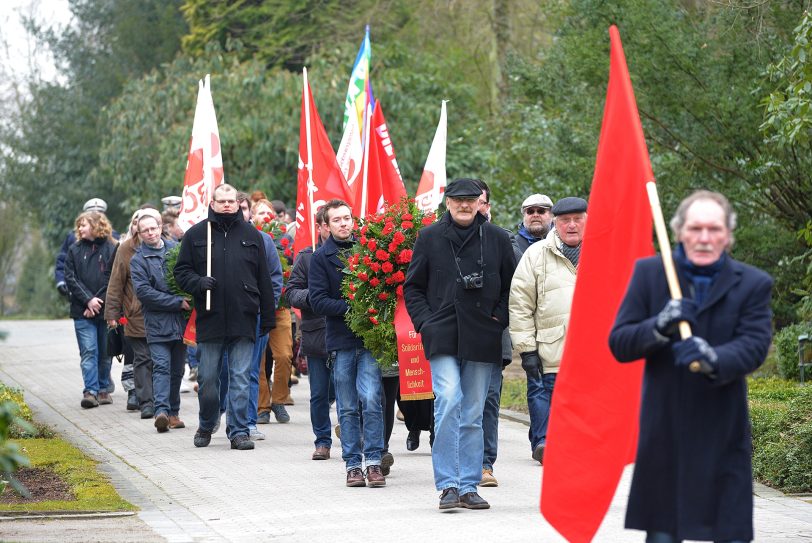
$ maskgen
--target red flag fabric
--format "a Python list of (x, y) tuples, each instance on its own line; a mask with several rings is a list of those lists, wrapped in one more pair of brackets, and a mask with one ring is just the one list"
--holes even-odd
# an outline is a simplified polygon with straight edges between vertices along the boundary
[(553, 396), (545, 453), (540, 508), (545, 519), (570, 542), (590, 541), (597, 531), (608, 509), (625, 465), (633, 461), (637, 442), (640, 395), (643, 364), (619, 364), (611, 355), (607, 339), (637, 258), (653, 254), (652, 221), (645, 185), (653, 176), (633, 91), (618, 30), (613, 25), (609, 30), (611, 42), (609, 81), (586, 224), (564, 353)]
[[(398, 201), (407, 194), (397, 163), (394, 149), (382, 110), (380, 100), (377, 100), (371, 119), (369, 149), (366, 164), (367, 171), (363, 174), (366, 179), (366, 184), (362, 181), (355, 183), (359, 191), (355, 195), (356, 210), (354, 214), (359, 217), (364, 217), (383, 212), (385, 203), (393, 203)], [(366, 185), (366, 198), (364, 199), (361, 192)]]
[(318, 240), (318, 234), (315, 227), (315, 212), (329, 200), (336, 198), (341, 199), (352, 205), (352, 197), (337, 162), (336, 157), (315, 105), (305, 69), (303, 73), (303, 86), (301, 115), (296, 214), (296, 235), (294, 241), (294, 254), (308, 246), (315, 247)]

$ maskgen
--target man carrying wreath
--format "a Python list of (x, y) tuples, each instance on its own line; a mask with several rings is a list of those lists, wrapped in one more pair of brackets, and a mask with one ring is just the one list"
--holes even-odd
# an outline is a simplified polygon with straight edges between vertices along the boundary
[(452, 508), (487, 509), (490, 505), (476, 492), (482, 476), (483, 440), (482, 415), (489, 386), (492, 364), (502, 364), (502, 334), (508, 323), (508, 299), (515, 262), (510, 237), (506, 231), (488, 222), (485, 216), (478, 212), (482, 188), (474, 179), (455, 179), (445, 190), (447, 210), (439, 221), (421, 230), (416, 241), (404, 288), (405, 304), (416, 330), (421, 333), (425, 353), (430, 362), (435, 400), (435, 442), (431, 451), (436, 489), (441, 491), (439, 508), (443, 510)]

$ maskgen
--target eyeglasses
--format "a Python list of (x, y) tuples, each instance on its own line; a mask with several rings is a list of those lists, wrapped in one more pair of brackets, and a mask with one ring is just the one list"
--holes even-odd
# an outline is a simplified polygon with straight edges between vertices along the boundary
[(223, 200), (215, 200), (217, 199), (213, 200), (217, 203), (225, 205), (233, 205), (237, 203), (237, 200), (233, 199)]
[(539, 215), (543, 215), (549, 212), (549, 208), (539, 207), (529, 207), (525, 209), (525, 214), (530, 215), (536, 214)]

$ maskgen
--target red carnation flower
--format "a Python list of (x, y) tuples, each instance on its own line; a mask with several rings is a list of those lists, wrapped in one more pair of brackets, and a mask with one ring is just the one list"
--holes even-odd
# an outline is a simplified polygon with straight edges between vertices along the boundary
[(281, 231), (281, 232), (286, 233), (287, 231), (287, 226), (284, 224), (280, 224), (279, 227)]
[(391, 276), (394, 281), (400, 283), (405, 281), (405, 274), (401, 271), (397, 271), (396, 273)]
[(287, 270), (289, 271), (284, 271), (283, 274), (282, 273), (284, 279), (288, 279), (290, 277), (291, 273), (291, 271)]
[(367, 239), (365, 235), (361, 235), (359, 239), (359, 241), (362, 245), (366, 245), (367, 243)]
[(412, 258), (413, 251), (409, 249), (404, 249), (397, 255), (396, 261), (400, 264), (406, 264), (410, 262)]
[(373, 325), (378, 325), (379, 323), (379, 322), (376, 317), (369, 317), (370, 323), (371, 321)]
[(388, 235), (394, 231), (395, 227), (393, 223), (391, 222), (387, 222), (381, 232), (381, 234), (385, 236)]
[(290, 244), (290, 239), (286, 237), (284, 238), (282, 238), (280, 242), (282, 246), (282, 247), (287, 248)]
[(356, 285), (354, 283), (350, 283), (349, 286), (350, 291), (356, 291), (357, 289)]
[(389, 294), (385, 292), (382, 292), (378, 294), (378, 299), (384, 301), (388, 299), (389, 298)]
[(351, 300), (354, 300), (355, 298), (355, 294), (351, 292), (351, 293), (348, 294), (348, 298)]
[(369, 308), (368, 311), (369, 314), (373, 314), (373, 315), (378, 313), (378, 311), (377, 310), (373, 308)]
[(363, 259), (363, 263), (368, 266), (370, 266), (373, 262), (371, 258), (367, 255), (365, 255)]
[(380, 260), (381, 261), (386, 261), (388, 260), (390, 256), (388, 252), (378, 249), (375, 254), (376, 259)]
[(384, 262), (381, 266), (382, 271), (386, 273), (390, 273), (393, 271), (394, 267), (392, 263), (387, 261), (388, 262)]
[(401, 223), (401, 227), (405, 229), (409, 229), (413, 228), (413, 223), (409, 221), (404, 221)]
[(360, 233), (363, 235), (365, 235), (367, 233), (368, 229), (367, 225), (365, 225), (360, 229)]
[(126, 316), (123, 316), (118, 319), (118, 323), (122, 325), (126, 325), (128, 324), (128, 320)]
[(428, 226), (434, 222), (434, 215), (426, 215), (421, 221), (424, 226)]
[(371, 251), (375, 251), (377, 247), (377, 244), (375, 240), (370, 240), (367, 244), (367, 248)]
[(372, 277), (369, 282), (370, 286), (375, 287), (376, 287), (380, 284), (380, 280), (376, 277)]
[(372, 262), (369, 266), (369, 267), (372, 271), (376, 273), (380, 271), (381, 267), (380, 264), (376, 263), (377, 262)]
[(269, 223), (271, 222), (271, 218), (267, 216), (266, 215), (263, 219), (263, 220), (265, 223)]
[(392, 241), (396, 246), (401, 244), (402, 243), (406, 240), (406, 236), (400, 231), (397, 231), (393, 236), (393, 241)]
[(403, 296), (403, 285), (398, 285), (398, 287), (396, 289), (396, 294), (401, 297)]
[(368, 274), (364, 272), (360, 272), (359, 274), (358, 272), (358, 278), (362, 281), (366, 282), (368, 279)]
[(262, 231), (263, 230), (261, 225), (256, 225), (256, 229), (260, 231)]
[(286, 248), (284, 251), (284, 255), (287, 257), (291, 257), (292, 255), (293, 254), (291, 249), (290, 248)]
[(386, 277), (385, 281), (387, 285), (391, 285), (395, 283), (394, 277), (390, 275)]
[(406, 221), (410, 221), (413, 220), (413, 216), (411, 214), (407, 213), (402, 215), (401, 214), (401, 219)]

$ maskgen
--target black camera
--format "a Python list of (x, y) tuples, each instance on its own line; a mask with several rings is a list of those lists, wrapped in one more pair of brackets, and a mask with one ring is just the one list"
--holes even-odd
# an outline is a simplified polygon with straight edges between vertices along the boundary
[(476, 272), (478, 273), (472, 273), (466, 276), (462, 276), (463, 288), (467, 290), (479, 289), (483, 287), (483, 274)]

